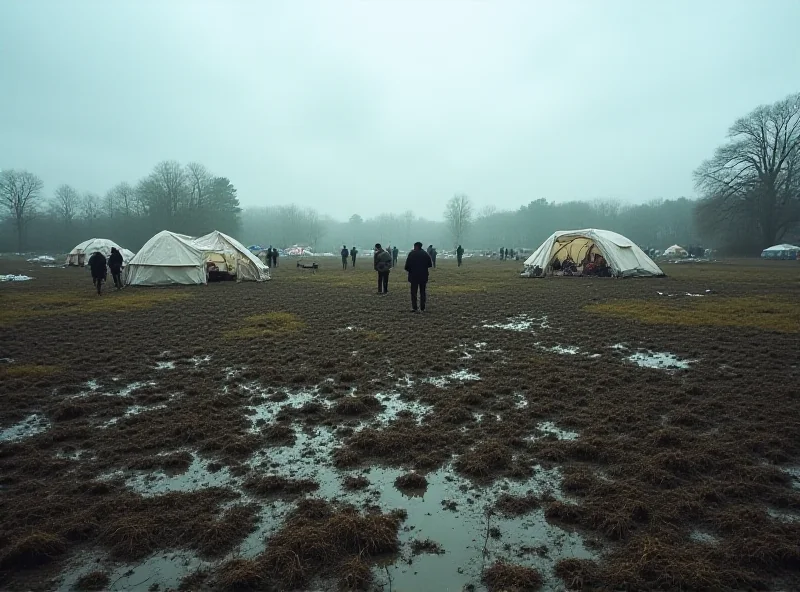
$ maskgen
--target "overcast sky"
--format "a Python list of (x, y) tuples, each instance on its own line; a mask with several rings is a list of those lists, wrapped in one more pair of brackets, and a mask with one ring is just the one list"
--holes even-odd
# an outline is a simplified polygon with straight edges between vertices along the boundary
[(61, 183), (101, 194), (120, 181), (136, 182), (160, 160), (198, 161), (235, 183), (243, 206), (302, 203), (340, 218), (412, 209), (429, 218), (440, 218), (446, 200), (456, 192), (467, 192), (479, 207), (515, 208), (539, 197), (555, 200), (610, 198), (638, 202), (660, 197), (695, 196), (691, 171), (721, 143), (731, 122), (760, 104), (773, 102), (800, 90), (800, 0), (651, 1), (628, 0), (502, 1), (389, 0), (177, 1), (0, 0), (0, 168), (25, 168), (43, 177), (47, 196)]

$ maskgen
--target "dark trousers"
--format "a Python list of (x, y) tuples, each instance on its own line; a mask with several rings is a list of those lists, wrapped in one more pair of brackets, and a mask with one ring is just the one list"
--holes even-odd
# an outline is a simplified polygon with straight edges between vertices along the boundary
[(389, 271), (384, 271), (382, 272), (378, 272), (378, 293), (388, 293), (388, 289)]
[(342, 263), (343, 269), (347, 269), (348, 262), (348, 258), (346, 257), (342, 257)]
[(418, 305), (417, 293), (419, 292), (419, 308), (424, 311), (426, 307), (426, 282), (417, 282), (412, 280), (410, 284), (411, 293), (412, 309), (417, 311)]
[(458, 256), (457, 259), (458, 266), (459, 268), (462, 264), (462, 257)]
[(352, 266), (354, 269), (356, 262), (356, 256), (352, 256), (351, 258), (352, 262)]
[(277, 267), (278, 265), (278, 261), (277, 257), (273, 257), (272, 260), (272, 265), (273, 267)]
[(97, 294), (100, 294), (103, 281), (105, 281), (105, 277), (97, 277), (93, 276), (93, 283), (96, 287), (97, 291)]
[(121, 269), (111, 269), (112, 278), (115, 286), (118, 290), (122, 287), (121, 276)]

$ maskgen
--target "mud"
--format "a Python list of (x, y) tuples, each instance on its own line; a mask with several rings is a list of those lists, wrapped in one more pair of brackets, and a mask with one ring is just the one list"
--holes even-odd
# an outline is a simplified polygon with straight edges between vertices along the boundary
[[(0, 312), (0, 353), (11, 362), (0, 363), (0, 521), (0, 587), (37, 591), (71, 588), (81, 576), (105, 572), (113, 589), (185, 587), (198, 590), (263, 580), (280, 550), (306, 553), (300, 573), (280, 572), (321, 590), (348, 585), (427, 590), (516, 585), (512, 575), (540, 573), (543, 589), (800, 589), (798, 538), (800, 438), (797, 365), (774, 353), (797, 349), (790, 308), (782, 308), (766, 330), (719, 313), (692, 317), (693, 325), (646, 322), (594, 312), (595, 303), (637, 302), (642, 315), (652, 302), (675, 308), (725, 305), (726, 299), (798, 301), (800, 285), (780, 268), (734, 264), (707, 268), (679, 265), (660, 281), (520, 281), (498, 262), (475, 262), (459, 270), (445, 262), (433, 272), (427, 315), (410, 318), (404, 293), (374, 299), (368, 270), (346, 274), (324, 269), (314, 276), (288, 275), (265, 286), (247, 283), (92, 295), (91, 282), (67, 269), (41, 269), (35, 282), (8, 282), (0, 289), (14, 304)], [(315, 555), (290, 532), (301, 505), (305, 524), (327, 546), (328, 519), (369, 526), (396, 524), (395, 534), (381, 527), (380, 552), (362, 558), (341, 540), (330, 547), (330, 558)], [(267, 306), (273, 328), (239, 335), (247, 320)], [(669, 363), (641, 368), (630, 355), (670, 352)], [(714, 298), (666, 298), (653, 292), (703, 294), (713, 289)], [(407, 487), (399, 478), (412, 474), (424, 478), (426, 487)], [(126, 331), (108, 332), (107, 327), (123, 321)], [(310, 512), (309, 499), (327, 504)]]

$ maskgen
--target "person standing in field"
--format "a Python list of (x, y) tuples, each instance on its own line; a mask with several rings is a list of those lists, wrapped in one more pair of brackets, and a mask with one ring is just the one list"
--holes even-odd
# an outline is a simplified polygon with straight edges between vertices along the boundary
[(278, 267), (279, 252), (277, 248), (273, 248), (273, 263), (274, 267)]
[(354, 245), (350, 251), (350, 255), (352, 263), (352, 267), (355, 268), (356, 264), (356, 259), (358, 252)]
[[(426, 290), (429, 274), (429, 270), (433, 265), (432, 260), (428, 253), (422, 249), (422, 242), (416, 242), (412, 251), (408, 254), (404, 269), (408, 274), (408, 280), (410, 284), (411, 293), (412, 313), (425, 312), (427, 297)], [(419, 292), (419, 309), (417, 295)]]
[(111, 253), (108, 259), (108, 266), (110, 270), (114, 284), (118, 291), (122, 288), (121, 274), (123, 263), (123, 257), (119, 250), (114, 247), (111, 248)]
[(398, 248), (395, 246), (392, 250), (392, 267), (396, 267), (399, 253)]
[(462, 260), (464, 252), (463, 246), (459, 245), (456, 251), (457, 259), (457, 264), (460, 268), (462, 264)]
[(432, 264), (433, 268), (436, 268), (436, 260), (438, 252), (436, 248), (432, 247), (430, 256), (432, 261)]
[(388, 285), (389, 275), (391, 268), (391, 256), (388, 251), (384, 250), (379, 242), (375, 244), (374, 264), (374, 268), (378, 275), (378, 294), (388, 295)]
[(347, 270), (349, 252), (345, 244), (343, 247), (340, 253), (342, 261), (343, 270)]
[(91, 272), (93, 283), (96, 287), (98, 296), (101, 292), (102, 282), (104, 282), (107, 276), (107, 261), (105, 256), (101, 252), (97, 251), (91, 255), (88, 262)]

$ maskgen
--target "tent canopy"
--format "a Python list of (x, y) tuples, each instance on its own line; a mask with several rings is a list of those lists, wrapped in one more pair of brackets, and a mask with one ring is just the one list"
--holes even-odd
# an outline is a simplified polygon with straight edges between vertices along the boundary
[(762, 258), (789, 259), (797, 259), (800, 252), (800, 246), (797, 246), (789, 244), (778, 244), (763, 250), (761, 254)]
[(110, 256), (112, 246), (116, 248), (123, 254), (123, 260), (126, 264), (133, 258), (134, 254), (130, 251), (121, 247), (116, 243), (108, 239), (100, 238), (93, 238), (76, 245), (67, 256), (66, 265), (76, 265), (83, 266), (92, 254), (99, 251), (107, 258)]
[(558, 231), (546, 239), (542, 244), (525, 262), (525, 271), (522, 275), (530, 277), (538, 266), (542, 276), (552, 272), (552, 263), (557, 257), (561, 262), (569, 256), (578, 265), (589, 255), (599, 253), (606, 261), (615, 277), (648, 277), (664, 275), (661, 269), (635, 244), (624, 236), (610, 231), (597, 229), (584, 229), (582, 230)]
[(128, 265), (126, 282), (131, 285), (206, 284), (207, 280), (206, 264), (211, 261), (222, 271), (227, 271), (236, 275), (237, 280), (263, 281), (269, 279), (269, 268), (237, 241), (228, 235), (215, 231), (198, 238), (162, 230), (148, 241)]
[(671, 246), (664, 251), (664, 255), (671, 256), (687, 256), (689, 251), (676, 244)]

